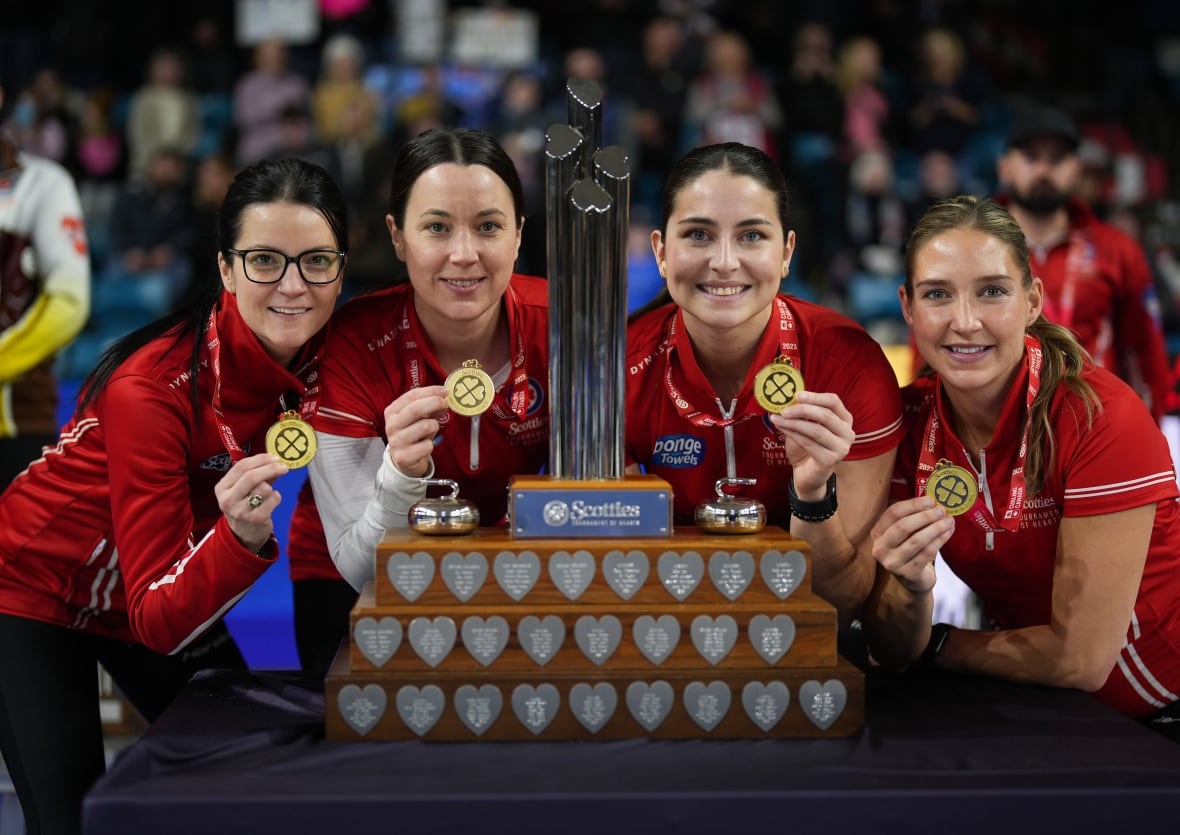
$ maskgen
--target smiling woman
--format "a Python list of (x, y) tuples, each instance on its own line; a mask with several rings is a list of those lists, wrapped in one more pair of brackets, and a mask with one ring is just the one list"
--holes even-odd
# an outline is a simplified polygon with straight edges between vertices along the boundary
[[(796, 244), (789, 226), (787, 185), (780, 171), (762, 151), (733, 142), (691, 150), (671, 171), (663, 195), (664, 228), (652, 232), (652, 246), (667, 292), (633, 318), (628, 332), (626, 444), (629, 462), (669, 481), (675, 494), (675, 524), (693, 524), (697, 504), (715, 498), (714, 485), (721, 478), (757, 478), (747, 495), (766, 505), (768, 520), (806, 539), (812, 550), (816, 591), (838, 607), (845, 622), (855, 614), (871, 587), (874, 569), (867, 524), (883, 510), (901, 425), (897, 380), (880, 347), (858, 324), (830, 310), (780, 293)], [(834, 487), (840, 482), (839, 507)]]
[(271, 484), (289, 469), (284, 460), (264, 451), (275, 427), (308, 419), (317, 407), (325, 328), (340, 290), (340, 270), (328, 283), (307, 284), (296, 269), (285, 269), (272, 284), (259, 284), (240, 253), (251, 250), (302, 251), (307, 245), (341, 254), (348, 238), (345, 201), (336, 185), (322, 168), (292, 159), (251, 165), (236, 175), (220, 208), (218, 261), (222, 275), (194, 305), (126, 336), (111, 347), (83, 385), (80, 402), (57, 442), (17, 478), (0, 499), (0, 727), (0, 744), (31, 832), (79, 832), (82, 795), (105, 767), (94, 670), (100, 662), (143, 716), (154, 720), (197, 669), (245, 665), (221, 619), (278, 556), (272, 515), (282, 499)]
[[(894, 503), (873, 529), (874, 554), (882, 569), (862, 622), (879, 661), (899, 667), (910, 663), (1096, 692), (1099, 698), (1130, 716), (1151, 720), (1175, 738), (1180, 703), (1180, 514), (1169, 446), (1139, 396), (1112, 373), (1094, 364), (1069, 331), (1042, 318), (1042, 284), (1032, 273), (1025, 234), (1009, 213), (993, 201), (963, 196), (933, 206), (915, 227), (907, 249), (907, 275), (901, 305), (927, 365), (904, 393), (907, 436), (899, 448)], [(937, 553), (983, 600), (992, 631), (930, 629), (935, 559)]]
[[(538, 472), (548, 459), (548, 363), (547, 284), (541, 279), (513, 273), (525, 221), (522, 185), (510, 158), (489, 134), (480, 131), (438, 129), (421, 134), (404, 146), (395, 164), (387, 225), (396, 256), (406, 264), (409, 282), (352, 300), (337, 313), (324, 369), (325, 395), (316, 423), (322, 445), (293, 519), (289, 552), (294, 584), (297, 642), (305, 669), (325, 671), (348, 627), (348, 614), (363, 583), (374, 576), (376, 545), (388, 527), (405, 527), (409, 506), (426, 495), (420, 476), (457, 481), (463, 496), (477, 505), (482, 525), (496, 525), (506, 516), (507, 482), (512, 475)], [(455, 401), (459, 370), (487, 395), (472, 405)]]

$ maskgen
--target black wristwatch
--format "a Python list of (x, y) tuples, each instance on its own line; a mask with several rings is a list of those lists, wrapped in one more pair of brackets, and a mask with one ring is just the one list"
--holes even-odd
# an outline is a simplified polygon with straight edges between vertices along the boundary
[(822, 522), (832, 517), (837, 511), (836, 475), (834, 471), (826, 482), (827, 492), (825, 497), (818, 501), (803, 501), (796, 494), (792, 475), (788, 483), (788, 491), (791, 514), (796, 518), (805, 522)]
[(913, 666), (922, 669), (934, 669), (936, 659), (944, 647), (949, 634), (957, 628), (953, 625), (945, 623), (937, 623), (932, 626), (929, 640), (925, 649)]

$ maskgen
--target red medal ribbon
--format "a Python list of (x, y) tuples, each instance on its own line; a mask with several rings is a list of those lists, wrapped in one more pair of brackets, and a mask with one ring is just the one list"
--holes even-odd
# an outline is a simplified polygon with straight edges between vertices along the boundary
[[(512, 353), (512, 365), (513, 371), (509, 385), (507, 398), (496, 391), (492, 405), (485, 414), (491, 414), (501, 420), (524, 420), (529, 403), (529, 391), (524, 334), (520, 328), (513, 328), (509, 320), (509, 331), (513, 340)], [(443, 379), (447, 376), (439, 366), (436, 359), (431, 363), (422, 351), (423, 331), (412, 304), (413, 296), (412, 292), (405, 294), (401, 316), (401, 329), (404, 334), (403, 348), (408, 358), (411, 388), (424, 386), (426, 365), (434, 366), (437, 375)], [(506, 290), (503, 304), (507, 307), (507, 297), (514, 292), (510, 285)], [(507, 412), (500, 400), (508, 406)]]
[[(675, 350), (678, 323), (682, 320), (683, 312), (679, 308), (670, 319), (667, 333), (663, 344), (665, 357), (664, 381), (666, 389), (680, 416), (697, 426), (706, 427), (723, 427), (738, 423), (763, 413), (761, 407), (750, 409), (746, 413), (728, 418), (712, 417), (690, 403), (677, 387), (674, 381), (672, 356)], [(782, 296), (775, 296), (779, 327), (779, 357), (786, 359), (798, 370), (801, 363), (798, 344), (795, 337), (796, 331), (791, 311)], [(756, 401), (750, 397), (750, 402), (757, 406)]]
[[(1016, 464), (1010, 479), (1011, 488), (1007, 507), (1000, 521), (996, 521), (984, 498), (986, 492), (986, 485), (979, 492), (975, 504), (965, 515), (986, 532), (1014, 531), (1019, 528), (1024, 503), (1026, 482), (1024, 470), (1031, 424), (1030, 413), (1032, 404), (1039, 390), (1042, 361), (1042, 349), (1039, 340), (1030, 334), (1025, 334), (1025, 340), (1028, 369), (1028, 385), (1025, 399), (1026, 416)], [(925, 441), (920, 454), (915, 496), (925, 496), (926, 485), (937, 464), (941, 422), (938, 417), (936, 408), (932, 406), (924, 433)], [(970, 456), (964, 448), (964, 454), (970, 461)]]
[[(212, 372), (214, 376), (214, 390), (212, 400), (212, 407), (220, 434), (232, 461), (236, 463), (246, 456), (224, 414), (221, 396), (222, 376), (220, 366), (220, 351), (221, 343), (216, 324), (216, 309), (210, 315), (207, 327), (207, 344)], [(316, 363), (313, 358), (294, 374), (302, 380), (306, 391), (316, 378)], [(318, 407), (318, 399), (303, 397), (299, 407), (299, 413), (303, 420), (307, 421), (314, 415)], [(280, 419), (288, 410), (280, 397)]]

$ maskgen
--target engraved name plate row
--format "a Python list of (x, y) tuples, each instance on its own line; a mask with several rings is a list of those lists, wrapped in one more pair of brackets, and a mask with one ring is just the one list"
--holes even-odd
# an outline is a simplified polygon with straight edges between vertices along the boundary
[(711, 535), (687, 527), (666, 538), (626, 540), (514, 540), (506, 530), (482, 529), (457, 537), (389, 536), (378, 548), (376, 579), (367, 585), (352, 612), (350, 634), (326, 679), (328, 739), (501, 739), (740, 738), (843, 736), (858, 733), (863, 724), (863, 674), (836, 653), (836, 610), (811, 591), (809, 547), (776, 527), (745, 537)]

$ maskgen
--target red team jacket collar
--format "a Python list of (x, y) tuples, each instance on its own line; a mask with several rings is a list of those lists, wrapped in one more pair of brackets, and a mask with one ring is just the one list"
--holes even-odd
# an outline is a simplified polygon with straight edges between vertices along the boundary
[[(669, 340), (668, 362), (673, 384), (679, 389), (695, 409), (720, 419), (716, 404), (717, 396), (696, 360), (692, 343), (684, 323), (682, 310), (675, 306), (673, 316), (669, 321), (671, 336)], [(775, 360), (781, 352), (779, 317), (777, 307), (772, 312), (756, 352), (737, 396), (737, 406), (733, 416), (735, 420), (762, 414), (764, 410), (753, 397), (754, 378), (760, 369)]]
[[(1017, 445), (1022, 434), (1026, 418), (1025, 399), (1029, 377), (1027, 349), (1018, 371), (1009, 389), (991, 442), (986, 449), (989, 463), (994, 461), (993, 455), (1002, 452), (1002, 460), (1008, 460), (1018, 452)], [(935, 388), (935, 409), (940, 422), (943, 439), (940, 445), (943, 452), (957, 464), (964, 465), (963, 455), (964, 443), (955, 435), (950, 418), (950, 413), (940, 381)]]
[[(298, 353), (293, 371), (279, 365), (268, 353), (240, 314), (234, 295), (223, 291), (214, 313), (214, 323), (219, 343), (220, 365), (222, 377), (221, 394), (222, 404), (227, 408), (261, 408), (258, 404), (273, 402), (276, 418), (280, 409), (278, 398), (289, 391), (296, 393), (303, 402), (318, 392), (318, 364), (330, 324), (321, 329)], [(210, 350), (207, 333), (203, 352), (207, 357)], [(313, 406), (313, 397), (311, 403), (300, 402), (301, 411), (306, 414), (305, 406)]]
[[(504, 419), (523, 419), (527, 411), (529, 390), (526, 360), (527, 354), (524, 330), (520, 323), (519, 299), (511, 283), (506, 289), (502, 299), (507, 318), (511, 347), (509, 385), (507, 404), (513, 415), (502, 414), (502, 407), (495, 402), (487, 414)], [(440, 385), (449, 375), (441, 366), (437, 358), (437, 354), (416, 313), (413, 288), (409, 286), (404, 295), (401, 318), (405, 332), (403, 342), (412, 364), (415, 353), (427, 367), (433, 377)], [(500, 369), (484, 368), (489, 375), (495, 375)], [(505, 399), (498, 388), (496, 402)], [(422, 380), (414, 385), (426, 385), (428, 381)]]

